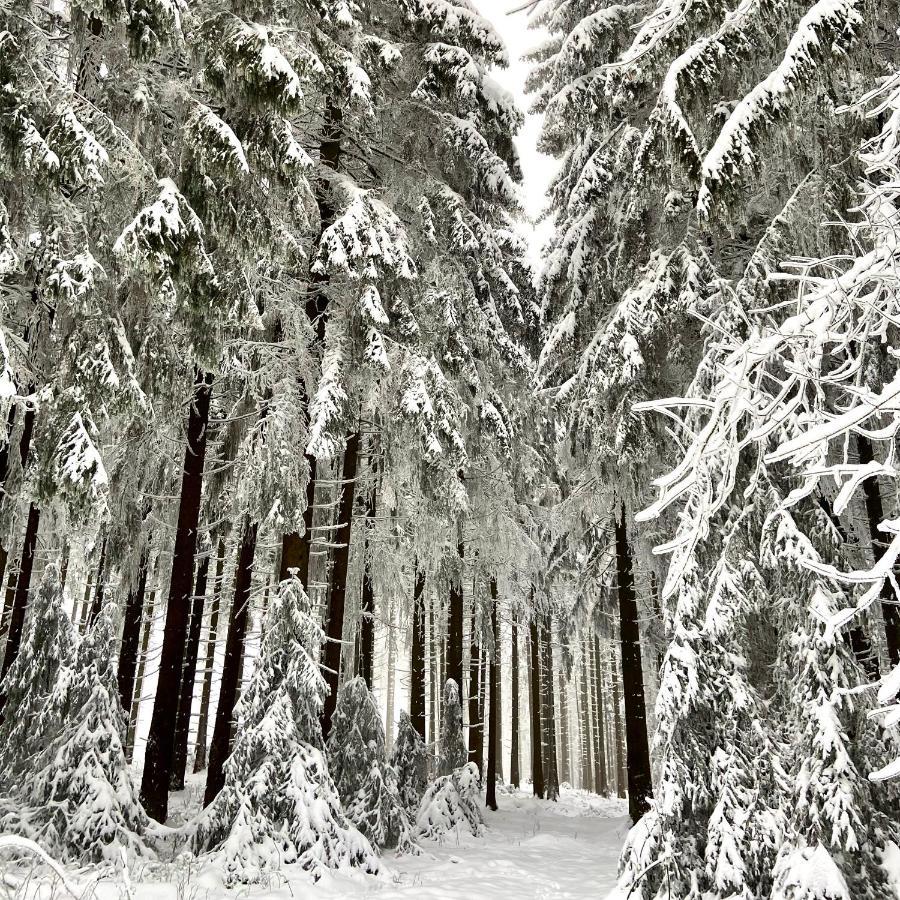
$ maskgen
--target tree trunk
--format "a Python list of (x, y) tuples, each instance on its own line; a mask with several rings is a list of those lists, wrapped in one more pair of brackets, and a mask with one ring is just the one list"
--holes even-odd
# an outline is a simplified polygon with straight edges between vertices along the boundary
[(105, 576), (106, 560), (107, 540), (105, 535), (101, 544), (100, 555), (98, 563), (93, 602), (88, 613), (86, 624), (86, 628), (89, 629), (100, 614), (103, 605), (105, 594)]
[(561, 665), (558, 674), (560, 732), (559, 737), (559, 765), (561, 782), (570, 784), (575, 781), (570, 769), (570, 739), (567, 694), (564, 674)]
[[(594, 674), (591, 682), (594, 696), (593, 712), (594, 734), (593, 752), (594, 758), (594, 782), (596, 793), (606, 797), (610, 791), (608, 768), (606, 732), (607, 718), (605, 711), (603, 698), (605, 687), (602, 658), (599, 639), (595, 633), (589, 640), (592, 650)], [(614, 758), (618, 762), (618, 754)]]
[(230, 754), (232, 733), (232, 721), (242, 666), (249, 611), (252, 577), (258, 526), (245, 516), (234, 583), (234, 595), (225, 647), (225, 655), (219, 697), (211, 746), (204, 802), (207, 807), (216, 797), (224, 785), (224, 764)]
[[(0, 504), (6, 500), (5, 486), (9, 473), (9, 462), (10, 438), (14, 428), (17, 408), (14, 404), (9, 411), (7, 423), (7, 440), (0, 448), (0, 493)], [(26, 465), (32, 439), (36, 413), (36, 408), (32, 405), (27, 408), (24, 417), (22, 434), (20, 435), (19, 448), (20, 459), (23, 469)], [(2, 583), (8, 561), (8, 549), (0, 543), (0, 583)], [(34, 392), (35, 386), (31, 385), (29, 389), (30, 394)], [(6, 619), (10, 619), (15, 607), (13, 607)], [(2, 704), (2, 697), (0, 697), (0, 704)]]
[[(40, 524), (40, 510), (35, 504), (30, 503), (20, 565), (8, 628), (6, 648), (0, 673), (0, 683), (17, 657), (21, 641), (33, 569), (37, 538)], [(0, 721), (2, 721), (2, 710), (6, 700), (5, 694), (0, 693)]]
[(546, 782), (545, 789), (547, 799), (557, 801), (559, 796), (559, 781), (556, 748), (556, 714), (554, 700), (555, 681), (552, 648), (551, 618), (548, 613), (541, 629), (542, 658), (541, 667), (541, 675), (544, 731), (545, 737), (544, 765)]
[(541, 695), (538, 628), (535, 617), (533, 613), (530, 625), (530, 672), (531, 694), (531, 747), (533, 792), (535, 797), (543, 798), (545, 794), (545, 788), (542, 753)]
[(146, 619), (138, 662), (134, 693), (129, 709), (129, 721), (126, 739), (126, 754), (129, 764), (132, 760), (135, 742), (139, 710), (142, 694), (144, 675), (146, 668), (146, 662), (150, 638), (152, 633), (156, 592), (152, 590), (149, 595), (146, 610)]
[[(364, 525), (364, 568), (362, 590), (362, 607), (359, 628), (360, 639), (359, 672), (371, 691), (373, 684), (374, 658), (374, 624), (375, 604), (372, 568), (370, 532), (373, 528), (377, 512), (377, 483), (371, 486), (366, 499), (366, 517)], [(370, 471), (375, 471), (374, 465)]]
[[(462, 582), (461, 578), (455, 579), (450, 589), (449, 606), (449, 618), (447, 636), (446, 679), (453, 679), (459, 689), (461, 699), (464, 684), (463, 679), (463, 597)], [(461, 542), (458, 546), (458, 553), (461, 566), (464, 555), (464, 548)]]
[(614, 741), (616, 756), (616, 770), (617, 794), (621, 799), (626, 796), (629, 772), (626, 760), (627, 750), (623, 750), (623, 744), (627, 740), (623, 734), (621, 708), (622, 704), (622, 692), (620, 676), (617, 661), (613, 655), (611, 662), (613, 683), (614, 723)]
[(649, 801), (652, 796), (652, 779), (647, 731), (639, 624), (630, 546), (627, 538), (625, 508), (623, 503), (620, 517), (616, 524), (616, 551), (623, 689), (625, 704), (625, 722), (627, 747), (629, 811), (632, 821), (636, 823), (649, 809)]
[(412, 724), (424, 741), (426, 737), (426, 687), (425, 654), (425, 606), (424, 602), (425, 574), (416, 568), (414, 576), (415, 580), (413, 605), (410, 673), (410, 716)]
[(433, 597), (429, 603), (429, 636), (430, 682), (430, 729), (429, 738), (431, 746), (432, 757), (436, 759), (439, 751), (439, 700), (438, 696), (439, 686), (439, 671), (438, 648), (436, 629), (435, 603)]
[(207, 735), (215, 652), (218, 639), (218, 626), (220, 614), (221, 597), (223, 592), (224, 566), (226, 548), (224, 539), (220, 538), (218, 546), (215, 576), (204, 662), (204, 679), (202, 689), (193, 770), (195, 774), (206, 768), (207, 742)]
[(492, 651), (490, 655), (489, 670), (489, 719), (488, 726), (489, 732), (486, 801), (487, 807), (495, 812), (498, 807), (496, 797), (497, 768), (500, 749), (499, 744), (500, 700), (499, 695), (500, 673), (500, 646), (497, 611), (497, 586), (496, 579), (492, 577), (490, 586), (491, 590), (491, 602), (490, 617), (492, 637)]
[(321, 716), (323, 740), (327, 740), (330, 733), (340, 678), (343, 632), (355, 488), (359, 450), (360, 435), (357, 431), (348, 437), (344, 454), (338, 519), (335, 537), (335, 543), (323, 660), (324, 675), (328, 688)]
[(145, 547), (141, 554), (136, 582), (129, 591), (126, 601), (117, 672), (117, 681), (122, 709), (130, 716), (131, 707), (134, 694), (135, 678), (138, 662), (138, 653), (149, 562), (149, 549)]
[(481, 655), (477, 632), (475, 600), (473, 595), (473, 603), (471, 627), (468, 705), (469, 733), (469, 759), (478, 766), (479, 778), (484, 777), (483, 732), (483, 724), (481, 720), (480, 702), (481, 686)]
[(394, 628), (395, 610), (392, 602), (387, 613), (389, 618), (388, 624), (387, 643), (388, 654), (387, 667), (385, 733), (385, 744), (386, 750), (389, 756), (393, 745), (393, 730), (395, 715), (395, 659), (396, 645)]
[[(878, 477), (869, 477), (862, 482), (874, 563), (878, 563), (884, 555), (886, 548), (885, 538), (879, 527), (885, 516)], [(882, 582), (880, 592), (887, 648), (892, 668), (900, 664), (900, 608), (889, 579), (885, 578)], [(860, 464), (867, 465), (874, 460), (872, 444), (867, 437), (857, 434), (857, 445)]]
[(173, 753), (173, 768), (170, 789), (174, 791), (183, 791), (187, 766), (189, 733), (201, 629), (206, 595), (209, 565), (209, 555), (205, 553), (198, 564), (195, 590), (193, 601), (181, 681)]
[(194, 584), (193, 577), (202, 494), (202, 487), (207, 431), (213, 376), (197, 369), (195, 377), (194, 396), (188, 417), (187, 439), (177, 525), (168, 595), (165, 627), (160, 659), (157, 689), (149, 731), (141, 790), (141, 800), (148, 814), (159, 822), (165, 822), (168, 812), (168, 793), (172, 772), (175, 727), (189, 615)]
[(602, 793), (595, 777), (594, 760), (594, 735), (595, 725), (593, 694), (591, 671), (592, 643), (588, 639), (583, 642), (582, 653), (582, 676), (583, 744), (582, 753), (583, 783), (586, 790)]
[(520, 788), (520, 756), (519, 717), (520, 707), (518, 626), (514, 615), (511, 626), (511, 747), (510, 770), (510, 782), (514, 788)]

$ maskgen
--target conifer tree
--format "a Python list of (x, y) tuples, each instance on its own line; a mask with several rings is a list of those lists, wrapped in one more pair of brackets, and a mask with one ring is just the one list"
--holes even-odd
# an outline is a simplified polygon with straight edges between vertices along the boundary
[(411, 718), (405, 711), (401, 711), (397, 735), (391, 755), (391, 765), (396, 773), (398, 791), (401, 803), (407, 814), (414, 820), (427, 786), (428, 760), (428, 753), (423, 739), (413, 724)]

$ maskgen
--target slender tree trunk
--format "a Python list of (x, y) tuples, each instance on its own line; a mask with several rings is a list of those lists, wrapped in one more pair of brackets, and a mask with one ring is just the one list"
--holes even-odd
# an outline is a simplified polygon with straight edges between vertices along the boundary
[(622, 705), (622, 688), (619, 667), (614, 655), (611, 662), (613, 678), (614, 726), (616, 761), (617, 792), (619, 797), (626, 797), (629, 774), (627, 762), (627, 750), (622, 747), (627, 739), (623, 730), (621, 709)]
[(649, 802), (652, 795), (652, 779), (647, 731), (639, 624), (630, 546), (627, 539), (625, 508), (623, 503), (620, 517), (616, 524), (616, 551), (623, 689), (625, 704), (625, 724), (627, 745), (629, 812), (633, 822), (637, 822), (649, 809)]
[(5, 639), (7, 635), (13, 607), (17, 577), (17, 569), (14, 567), (10, 567), (7, 578), (7, 583), (5, 591), (4, 600), (3, 618), (0, 624), (0, 633), (4, 640), (3, 648), (5, 653)]
[(530, 625), (530, 664), (531, 700), (531, 747), (533, 792), (535, 797), (543, 798), (545, 794), (545, 785), (542, 752), (541, 689), (540, 676), (540, 653), (537, 623), (533, 613)]
[(183, 665), (173, 751), (173, 769), (170, 789), (174, 791), (183, 791), (187, 766), (189, 733), (201, 629), (206, 595), (209, 565), (209, 554), (204, 554), (198, 564), (195, 590)]
[[(374, 624), (375, 604), (372, 568), (370, 533), (374, 526), (377, 510), (377, 484), (372, 484), (366, 499), (366, 519), (364, 525), (365, 540), (364, 545), (364, 567), (362, 591), (362, 607), (359, 628), (360, 639), (359, 672), (371, 691), (373, 684), (374, 658)], [(371, 471), (376, 472), (374, 464)]]
[(416, 567), (413, 604), (410, 679), (410, 716), (412, 724), (424, 741), (426, 737), (426, 688), (425, 643), (425, 607), (424, 602), (425, 574)]
[(489, 666), (489, 720), (488, 725), (489, 731), (486, 804), (489, 809), (496, 811), (498, 807), (496, 796), (497, 771), (500, 749), (498, 740), (500, 716), (500, 704), (499, 689), (501, 668), (500, 667), (500, 646), (497, 611), (497, 586), (496, 579), (492, 577), (490, 587), (491, 599), (490, 616), (492, 643)]
[(105, 576), (106, 560), (107, 540), (105, 535), (101, 544), (100, 555), (98, 563), (93, 602), (88, 613), (86, 624), (86, 628), (90, 628), (102, 610), (105, 594)]
[(207, 735), (215, 652), (218, 639), (218, 626), (220, 614), (221, 597), (223, 593), (224, 565), (226, 548), (224, 539), (219, 539), (217, 557), (204, 664), (204, 675), (196, 740), (193, 772), (197, 773), (206, 768), (207, 752)]
[[(1, 682), (17, 657), (21, 641), (34, 563), (37, 539), (40, 523), (40, 510), (35, 504), (30, 503), (20, 565), (9, 623), (6, 646), (0, 677)], [(0, 693), (0, 721), (2, 721), (2, 710), (6, 700), (5, 694)]]
[(543, 716), (545, 737), (545, 787), (547, 799), (557, 801), (559, 796), (559, 782), (556, 746), (556, 714), (554, 700), (555, 678), (554, 673), (552, 647), (551, 619), (548, 613), (541, 629), (542, 656), (541, 669), (542, 694), (544, 706)]
[[(0, 493), (0, 503), (6, 501), (5, 486), (9, 473), (9, 463), (10, 441), (15, 423), (17, 406), (13, 405), (9, 411), (7, 423), (7, 440), (0, 449)], [(23, 470), (27, 462), (35, 424), (36, 409), (33, 405), (26, 408), (19, 444), (19, 453)], [(0, 543), (0, 582), (2, 582), (8, 560), (8, 549)], [(10, 619), (15, 607), (11, 608), (10, 614), (5, 618)], [(30, 393), (34, 392), (34, 385), (30, 385)]]
[(582, 753), (583, 783), (586, 790), (602, 793), (594, 776), (594, 734), (595, 724), (591, 669), (591, 643), (588, 639), (582, 642), (582, 679), (583, 741)]
[[(886, 548), (885, 538), (879, 527), (885, 516), (878, 477), (869, 477), (862, 482), (874, 563), (878, 563), (884, 555)], [(885, 578), (882, 582), (880, 593), (887, 648), (892, 668), (900, 664), (900, 608), (889, 579)], [(872, 445), (867, 437), (857, 434), (857, 445), (860, 464), (866, 465), (875, 460)]]
[(477, 634), (475, 600), (473, 595), (473, 604), (471, 624), (468, 709), (469, 727), (469, 759), (478, 766), (479, 778), (484, 777), (483, 732), (483, 726), (479, 705), (481, 689), (481, 654)]
[(396, 651), (396, 641), (394, 629), (395, 611), (393, 602), (391, 603), (388, 612), (389, 619), (387, 640), (388, 646), (386, 702), (385, 733), (385, 742), (386, 749), (389, 755), (393, 746), (393, 729), (395, 717), (395, 705)]
[(510, 770), (510, 782), (514, 788), (520, 788), (520, 738), (519, 733), (520, 725), (519, 720), (520, 708), (519, 669), (518, 625), (514, 615), (511, 626), (511, 747)]
[(141, 790), (141, 800), (148, 814), (159, 822), (165, 822), (168, 812), (168, 793), (172, 770), (175, 728), (187, 630), (193, 590), (193, 564), (196, 551), (200, 515), (207, 430), (213, 377), (197, 369), (193, 401), (188, 416), (187, 439), (178, 518), (168, 596), (165, 628), (160, 660), (157, 689), (149, 731)]
[(561, 783), (574, 783), (574, 777), (570, 769), (570, 739), (567, 694), (565, 679), (561, 664), (558, 672), (559, 712), (560, 733), (559, 738), (559, 766)]
[(117, 673), (117, 681), (121, 705), (126, 714), (130, 713), (134, 692), (135, 678), (138, 662), (138, 653), (149, 562), (149, 549), (145, 547), (141, 554), (136, 582), (129, 591), (126, 601)]
[(321, 716), (323, 739), (327, 739), (331, 729), (341, 671), (342, 645), (354, 499), (359, 451), (360, 433), (356, 432), (348, 437), (344, 454), (338, 520), (335, 539), (336, 548), (334, 552), (323, 661), (324, 674), (328, 689)]
[[(461, 698), (464, 684), (463, 679), (463, 597), (462, 582), (461, 578), (453, 583), (450, 590), (449, 616), (447, 639), (446, 679), (454, 679), (459, 689)], [(461, 542), (458, 546), (458, 552), (461, 562), (464, 556), (464, 548)]]
[(245, 516), (234, 584), (234, 596), (225, 648), (225, 656), (210, 754), (204, 802), (207, 807), (216, 797), (224, 785), (224, 764), (231, 751), (232, 721), (241, 674), (249, 612), (249, 604), (258, 525)]
[(143, 683), (150, 638), (152, 633), (156, 592), (151, 590), (146, 607), (145, 621), (136, 677), (133, 697), (129, 707), (129, 717), (128, 732), (126, 738), (126, 754), (129, 764), (132, 760), (135, 742), (139, 711), (143, 688)]
[(439, 701), (438, 697), (439, 683), (439, 666), (436, 629), (435, 603), (433, 597), (429, 603), (429, 646), (430, 668), (430, 730), (429, 737), (432, 748), (432, 757), (437, 758), (439, 747)]
[(594, 698), (593, 708), (594, 736), (593, 748), (594, 764), (594, 782), (596, 792), (603, 796), (607, 796), (610, 791), (608, 769), (606, 732), (607, 718), (604, 706), (604, 696), (605, 684), (601, 651), (599, 639), (595, 633), (589, 640), (592, 650), (594, 674), (591, 681)]

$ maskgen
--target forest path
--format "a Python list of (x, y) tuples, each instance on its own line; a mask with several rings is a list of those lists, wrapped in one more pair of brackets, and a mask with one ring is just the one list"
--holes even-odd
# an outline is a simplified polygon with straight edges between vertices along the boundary
[(486, 812), (488, 830), (483, 838), (466, 837), (458, 843), (427, 844), (421, 856), (386, 860), (396, 883), (372, 890), (370, 896), (385, 900), (450, 900), (573, 900), (605, 897), (615, 884), (618, 857), (628, 825), (626, 801), (604, 799), (581, 791), (564, 790), (559, 803), (537, 800), (527, 793), (500, 794), (498, 813)]

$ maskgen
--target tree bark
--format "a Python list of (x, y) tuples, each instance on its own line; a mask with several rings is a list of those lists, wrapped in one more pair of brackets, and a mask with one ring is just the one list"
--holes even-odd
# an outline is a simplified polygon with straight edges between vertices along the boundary
[(169, 788), (174, 791), (184, 790), (187, 762), (189, 733), (201, 629), (206, 595), (209, 565), (209, 554), (204, 554), (198, 565), (195, 589), (193, 600), (180, 687), (173, 753), (173, 770)]
[(218, 626), (220, 614), (221, 597), (223, 592), (223, 574), (226, 548), (224, 538), (219, 539), (217, 557), (204, 664), (204, 679), (202, 689), (193, 770), (195, 774), (206, 768), (208, 723), (215, 652), (218, 639)]
[[(0, 683), (17, 657), (21, 641), (33, 569), (37, 538), (40, 524), (40, 510), (32, 501), (29, 510), (19, 570), (9, 623), (6, 646), (0, 677)], [(6, 695), (0, 692), (0, 721), (2, 721), (2, 712), (6, 699)]]
[(623, 689), (624, 693), (627, 754), (629, 813), (635, 824), (649, 809), (649, 801), (652, 796), (652, 781), (646, 719), (639, 624), (630, 546), (627, 539), (625, 508), (623, 503), (620, 517), (616, 523), (616, 551)]
[(582, 752), (583, 783), (586, 790), (602, 793), (595, 777), (594, 760), (594, 734), (595, 724), (592, 680), (591, 673), (592, 644), (588, 638), (583, 642), (582, 653), (582, 706), (583, 716), (582, 723), (583, 727)]
[(623, 734), (621, 709), (622, 703), (622, 695), (619, 671), (615, 657), (611, 661), (613, 689), (613, 696), (614, 714), (613, 719), (617, 793), (618, 797), (624, 798), (627, 792), (628, 776), (628, 769), (626, 759), (626, 751), (623, 751), (623, 744), (627, 740)]
[(395, 700), (395, 659), (396, 645), (394, 627), (395, 612), (393, 603), (391, 603), (388, 610), (388, 622), (387, 645), (388, 652), (387, 669), (385, 732), (385, 742), (386, 752), (390, 755), (393, 745), (393, 735)]
[(135, 678), (138, 662), (138, 653), (149, 562), (149, 551), (146, 547), (141, 554), (136, 582), (129, 591), (125, 605), (122, 637), (120, 648), (117, 672), (117, 681), (122, 709), (130, 716), (131, 707), (134, 694)]
[(510, 772), (510, 782), (514, 788), (520, 788), (520, 742), (519, 731), (520, 727), (519, 718), (520, 708), (518, 628), (515, 616), (513, 616), (511, 627), (511, 745)]
[(486, 804), (489, 809), (496, 811), (498, 807), (496, 795), (497, 772), (500, 749), (499, 745), (500, 701), (499, 695), (500, 675), (500, 646), (497, 611), (497, 587), (496, 578), (491, 578), (491, 604), (490, 617), (492, 637), (492, 648), (489, 665), (489, 718), (488, 725), (489, 733), (487, 773)]
[(561, 666), (558, 672), (559, 706), (559, 721), (560, 725), (559, 742), (559, 763), (560, 779), (562, 783), (572, 783), (574, 779), (570, 770), (570, 742), (568, 708), (565, 678)]
[(377, 485), (371, 485), (366, 501), (366, 515), (364, 527), (365, 538), (364, 543), (364, 568), (362, 590), (362, 606), (359, 627), (360, 641), (359, 672), (371, 691), (373, 684), (374, 658), (374, 626), (375, 604), (372, 566), (370, 533), (373, 527), (377, 513)]
[(545, 774), (545, 793), (547, 799), (557, 801), (559, 796), (559, 780), (556, 747), (556, 715), (554, 699), (555, 681), (552, 648), (551, 623), (552, 621), (548, 613), (540, 629), (542, 650), (541, 674), (544, 730), (545, 736), (544, 766)]
[(100, 614), (103, 605), (105, 594), (105, 576), (106, 560), (107, 540), (105, 535), (101, 544), (100, 555), (98, 563), (93, 602), (87, 617), (86, 628), (89, 629)]
[(230, 754), (232, 733), (232, 722), (242, 665), (249, 612), (253, 565), (255, 555), (258, 525), (245, 516), (237, 565), (235, 573), (234, 596), (225, 648), (225, 656), (211, 747), (204, 800), (204, 806), (209, 806), (224, 786), (224, 764)]
[[(879, 482), (876, 476), (863, 480), (863, 487), (873, 558), (876, 564), (882, 559), (886, 549), (885, 539), (879, 528), (885, 517)], [(885, 578), (881, 585), (880, 594), (887, 649), (892, 668), (900, 664), (900, 608), (897, 604), (900, 599), (895, 596), (889, 579)], [(867, 437), (857, 434), (857, 445), (860, 464), (866, 465), (874, 461), (873, 446)]]
[(143, 635), (139, 657), (133, 698), (129, 708), (129, 721), (126, 739), (126, 754), (129, 764), (132, 760), (135, 742), (140, 702), (142, 695), (143, 683), (150, 637), (152, 632), (156, 592), (152, 590), (149, 595), (146, 610), (146, 622), (144, 626)]
[(413, 604), (411, 653), (410, 714), (412, 724), (424, 741), (426, 737), (426, 689), (425, 644), (425, 608), (424, 599), (425, 577), (424, 572), (416, 569)]
[(358, 431), (348, 437), (344, 454), (338, 520), (335, 537), (335, 543), (323, 660), (324, 675), (328, 688), (321, 716), (323, 740), (327, 740), (331, 729), (341, 671), (342, 645), (347, 583), (355, 488), (359, 450), (360, 435)]
[(440, 726), (438, 693), (439, 687), (439, 666), (436, 627), (435, 604), (433, 598), (429, 604), (429, 634), (430, 686), (430, 728), (429, 739), (432, 746), (432, 758), (437, 758), (439, 747), (439, 724)]
[(537, 623), (533, 613), (530, 625), (530, 671), (531, 693), (531, 747), (533, 792), (535, 797), (543, 798), (545, 794), (545, 786), (542, 753), (541, 690), (540, 680), (539, 643)]
[[(593, 676), (591, 682), (594, 699), (592, 709), (594, 728), (593, 754), (594, 760), (594, 779), (595, 791), (602, 796), (608, 796), (610, 789), (606, 733), (607, 719), (604, 703), (604, 695), (605, 685), (599, 639), (595, 633), (589, 640), (593, 659)], [(618, 754), (614, 757), (618, 764)]]
[[(462, 582), (461, 578), (455, 579), (450, 589), (449, 606), (449, 617), (447, 637), (446, 680), (453, 679), (459, 688), (461, 698), (464, 683), (463, 678), (463, 597)], [(458, 546), (458, 553), (461, 566), (464, 555), (464, 548), (461, 542)]]
[(471, 626), (468, 705), (469, 733), (469, 759), (478, 766), (479, 778), (484, 777), (483, 730), (483, 724), (481, 720), (480, 700), (481, 688), (481, 652), (477, 635), (475, 601), (473, 595), (473, 604)]
[(159, 667), (158, 683), (148, 737), (141, 791), (141, 800), (148, 814), (159, 822), (165, 822), (168, 811), (168, 792), (172, 771), (175, 725), (189, 614), (193, 589), (193, 568), (201, 506), (206, 441), (213, 377), (197, 369), (195, 377), (194, 394), (188, 417), (187, 438), (178, 517), (167, 604), (166, 621)]

